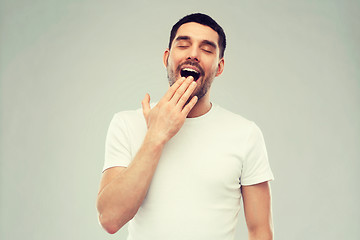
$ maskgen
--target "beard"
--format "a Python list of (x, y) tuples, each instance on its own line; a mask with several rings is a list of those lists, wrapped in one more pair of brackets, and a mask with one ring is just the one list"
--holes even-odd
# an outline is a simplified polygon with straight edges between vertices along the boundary
[(205, 96), (209, 90), (211, 86), (212, 82), (216, 75), (217, 69), (213, 72), (212, 72), (207, 76), (205, 78), (205, 73), (204, 71), (197, 62), (193, 62), (187, 61), (178, 66), (174, 72), (169, 64), (167, 66), (167, 75), (170, 86), (171, 86), (178, 80), (177, 75), (181, 77), (180, 72), (183, 65), (191, 65), (195, 66), (200, 70), (201, 74), (199, 78), (196, 82), (198, 85), (194, 92), (192, 94), (189, 98), (188, 102), (196, 95), (199, 101), (203, 96)]

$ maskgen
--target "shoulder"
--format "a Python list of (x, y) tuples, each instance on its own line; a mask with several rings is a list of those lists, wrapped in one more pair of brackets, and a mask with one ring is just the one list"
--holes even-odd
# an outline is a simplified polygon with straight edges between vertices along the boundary
[(137, 109), (135, 110), (125, 110), (115, 113), (113, 119), (117, 120), (118, 121), (130, 121), (140, 119), (143, 117), (142, 114), (142, 109)]
[(127, 132), (130, 131), (134, 131), (137, 129), (141, 129), (145, 126), (146, 128), (146, 123), (142, 113), (142, 109), (138, 109), (134, 110), (128, 110), (122, 111), (115, 113), (111, 121), (110, 125), (110, 129), (116, 130), (118, 129), (122, 129)]
[[(118, 112), (114, 114), (113, 118), (113, 122), (114, 121), (126, 122), (145, 123), (145, 119), (144, 119), (142, 107), (137, 109), (127, 110), (123, 110)], [(150, 103), (151, 108), (152, 108), (156, 105), (156, 101), (155, 103)]]

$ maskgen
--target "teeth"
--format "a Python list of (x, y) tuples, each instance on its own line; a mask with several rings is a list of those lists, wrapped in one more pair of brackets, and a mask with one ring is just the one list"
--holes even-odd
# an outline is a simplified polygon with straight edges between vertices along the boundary
[(186, 68), (181, 69), (180, 75), (183, 77), (188, 78), (186, 77), (192, 76), (196, 82), (199, 79), (200, 75), (201, 74), (197, 71), (191, 68), (184, 67)]
[(194, 72), (198, 74), (199, 74), (199, 72), (193, 69), (189, 68), (185, 68), (181, 70), (187, 71)]

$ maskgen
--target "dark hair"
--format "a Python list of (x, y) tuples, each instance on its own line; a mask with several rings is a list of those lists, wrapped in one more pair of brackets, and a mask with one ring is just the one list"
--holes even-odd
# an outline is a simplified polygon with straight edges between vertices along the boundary
[(180, 26), (186, 23), (193, 22), (194, 22), (207, 26), (211, 28), (218, 33), (219, 37), (218, 43), (220, 50), (220, 58), (224, 57), (224, 53), (226, 46), (226, 37), (224, 32), (221, 26), (214, 20), (209, 16), (201, 13), (196, 13), (185, 16), (181, 19), (173, 26), (170, 34), (169, 49), (171, 48), (172, 42), (173, 41)]

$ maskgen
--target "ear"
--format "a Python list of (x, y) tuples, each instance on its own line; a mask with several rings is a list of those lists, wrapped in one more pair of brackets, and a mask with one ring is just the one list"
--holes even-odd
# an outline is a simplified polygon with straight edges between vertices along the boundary
[(163, 58), (163, 62), (165, 66), (166, 68), (168, 64), (169, 53), (170, 55), (170, 50), (167, 48), (164, 53)]
[(216, 75), (216, 77), (222, 74), (222, 73), (224, 69), (224, 58), (221, 58), (218, 64), (218, 69)]

